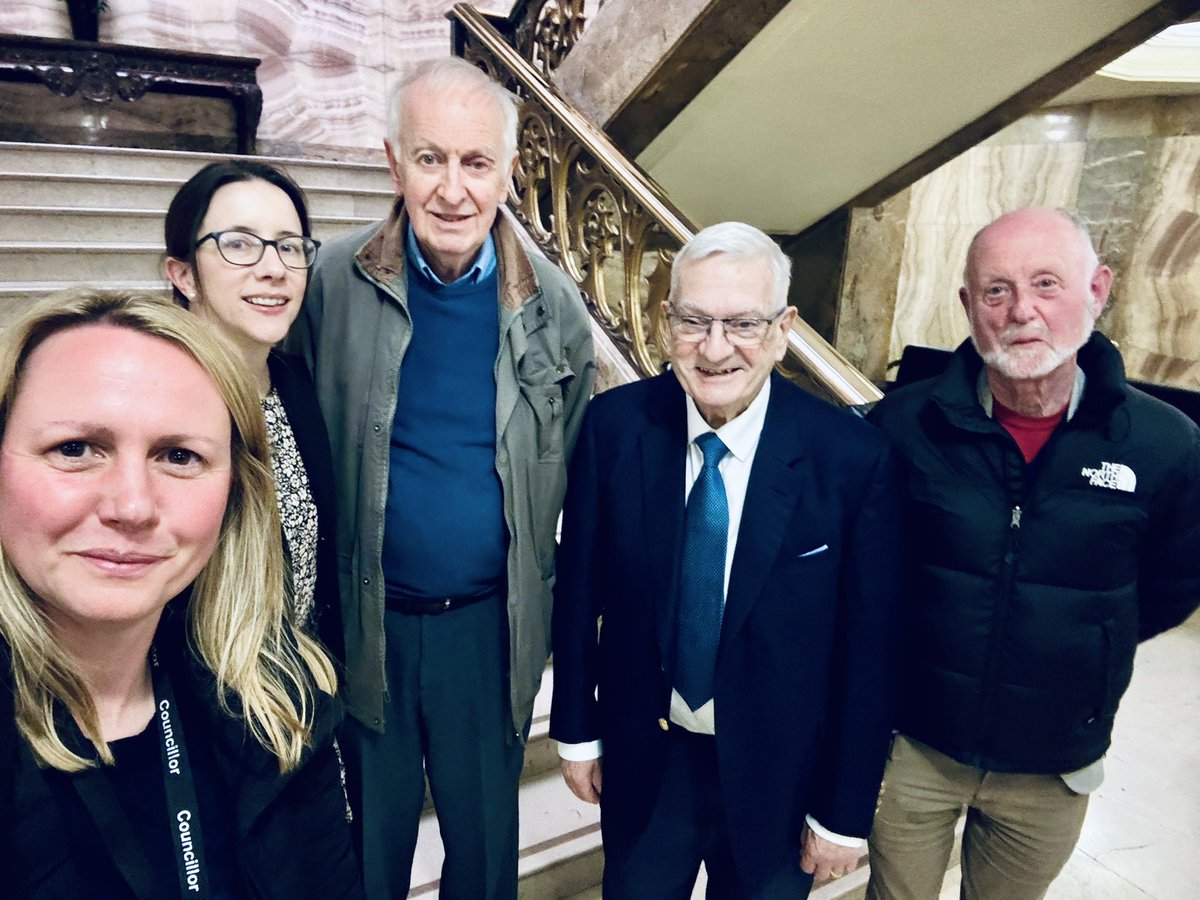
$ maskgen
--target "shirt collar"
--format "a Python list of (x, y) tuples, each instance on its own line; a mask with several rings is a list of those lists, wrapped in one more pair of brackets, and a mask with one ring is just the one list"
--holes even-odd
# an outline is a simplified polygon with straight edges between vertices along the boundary
[[(744, 461), (755, 449), (765, 422), (772, 378), (768, 377), (746, 410), (716, 430), (717, 435), (735, 458)], [(691, 397), (686, 395), (688, 445), (701, 435), (714, 430), (703, 418)]]
[[(494, 239), (489, 232), (473, 265), (461, 277), (450, 283), (451, 285), (468, 284), (476, 284), (492, 275), (497, 266), (497, 259)], [(406, 249), (409, 258), (426, 278), (437, 284), (445, 286), (446, 284), (430, 267), (421, 251), (410, 221), (406, 230)]]
[[(986, 415), (990, 418), (994, 418), (994, 399), (987, 376), (987, 368), (985, 364), (980, 370), (977, 380), (977, 397)], [(1083, 395), (1086, 384), (1086, 377), (1081, 367), (1077, 365), (1075, 372), (1075, 379), (1065, 418), (1070, 421), (1077, 409)]]

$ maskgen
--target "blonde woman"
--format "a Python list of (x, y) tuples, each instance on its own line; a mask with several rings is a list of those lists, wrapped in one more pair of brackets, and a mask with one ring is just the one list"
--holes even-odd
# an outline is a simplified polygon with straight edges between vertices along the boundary
[(361, 897), (331, 741), (336, 716), (333, 665), (316, 642), (291, 627), (286, 609), (285, 564), (280, 543), (262, 536), (280, 532), (274, 487), (259, 399), (245, 367), (201, 321), (163, 299), (83, 290), (51, 299), (29, 312), (0, 337), (0, 744), (0, 881), (7, 897)]

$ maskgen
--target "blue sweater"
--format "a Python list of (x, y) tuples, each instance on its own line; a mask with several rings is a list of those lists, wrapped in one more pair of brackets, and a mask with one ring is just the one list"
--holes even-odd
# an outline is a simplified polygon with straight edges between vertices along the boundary
[(437, 284), (411, 265), (408, 270), (408, 308), (414, 326), (403, 363), (392, 430), (388, 490), (382, 562), (388, 593), (420, 597), (458, 597), (479, 594), (502, 584), (506, 570), (507, 540), (501, 484), (495, 465), (496, 440), (494, 368), (499, 351), (498, 278), (495, 269), (477, 283)]

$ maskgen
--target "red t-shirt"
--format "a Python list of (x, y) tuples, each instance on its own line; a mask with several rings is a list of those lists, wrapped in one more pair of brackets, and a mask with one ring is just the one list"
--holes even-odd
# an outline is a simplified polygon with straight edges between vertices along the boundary
[(993, 398), (993, 413), (996, 420), (1016, 441), (1027, 463), (1031, 462), (1037, 454), (1044, 446), (1052, 433), (1064, 416), (1067, 406), (1050, 415), (1042, 417), (1024, 416), (1008, 408)]

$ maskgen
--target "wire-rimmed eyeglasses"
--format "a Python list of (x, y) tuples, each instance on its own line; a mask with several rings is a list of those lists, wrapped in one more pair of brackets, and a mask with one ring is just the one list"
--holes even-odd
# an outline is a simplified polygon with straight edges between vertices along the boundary
[(227, 230), (211, 232), (199, 238), (194, 246), (198, 247), (204, 242), (212, 238), (223, 260), (238, 266), (251, 266), (257, 264), (263, 257), (268, 246), (274, 247), (282, 263), (290, 269), (309, 269), (315, 261), (320, 242), (305, 236), (291, 236), (270, 240), (246, 231)]
[(741, 316), (718, 318), (698, 314), (677, 311), (673, 308), (667, 313), (672, 335), (675, 339), (690, 343), (697, 343), (705, 339), (709, 334), (713, 325), (719, 323), (722, 327), (726, 340), (735, 345), (742, 346), (755, 346), (763, 341), (771, 324), (777, 320), (786, 310), (785, 306), (769, 317)]

